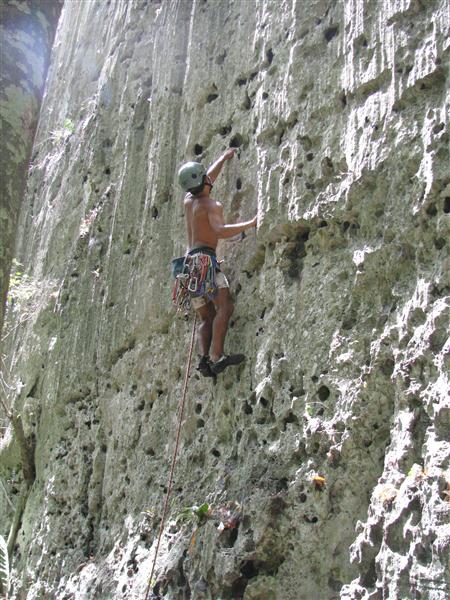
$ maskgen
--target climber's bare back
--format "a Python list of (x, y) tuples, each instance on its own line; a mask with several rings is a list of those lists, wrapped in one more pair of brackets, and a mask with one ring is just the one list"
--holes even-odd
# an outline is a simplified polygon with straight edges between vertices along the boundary
[(184, 200), (186, 226), (188, 235), (189, 249), (195, 248), (203, 246), (207, 246), (215, 250), (219, 239), (212, 227), (211, 222), (224, 225), (223, 207), (221, 203), (212, 199), (208, 196), (197, 197), (187, 194)]

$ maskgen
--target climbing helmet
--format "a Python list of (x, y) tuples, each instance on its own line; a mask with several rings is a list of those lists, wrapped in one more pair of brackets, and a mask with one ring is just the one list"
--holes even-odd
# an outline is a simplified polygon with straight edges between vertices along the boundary
[(202, 185), (204, 176), (206, 175), (206, 171), (204, 166), (200, 163), (196, 162), (190, 162), (183, 164), (178, 173), (178, 179), (179, 183), (183, 190), (188, 191), (197, 188)]

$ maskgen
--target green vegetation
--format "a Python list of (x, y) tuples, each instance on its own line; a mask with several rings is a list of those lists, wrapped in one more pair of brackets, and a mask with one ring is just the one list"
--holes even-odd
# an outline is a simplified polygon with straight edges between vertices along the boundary
[(8, 327), (8, 322), (5, 323), (3, 334), (3, 339), (6, 339), (10, 333), (23, 323), (29, 319), (36, 313), (39, 301), (42, 296), (42, 288), (41, 284), (23, 272), (23, 265), (13, 258), (13, 263), (12, 270), (10, 274), (10, 283), (7, 298), (7, 307), (14, 315), (14, 327)]
[[(15, 259), (12, 260), (12, 269), (10, 275), (10, 283), (7, 298), (7, 308), (12, 313), (15, 324), (15, 328), (33, 316), (41, 306), (51, 298), (55, 298), (56, 294), (55, 290), (57, 282), (53, 280), (38, 280), (24, 273), (22, 264)], [(8, 322), (6, 322), (3, 334), (3, 340), (9, 335)]]
[(70, 119), (66, 118), (64, 122), (62, 127), (56, 129), (51, 132), (51, 140), (57, 144), (61, 142), (65, 142), (75, 131), (75, 126), (74, 122)]
[(206, 502), (199, 506), (195, 505), (184, 508), (178, 516), (176, 521), (193, 524), (198, 528), (205, 524), (209, 520), (213, 520), (217, 522), (216, 527), (220, 533), (229, 529), (234, 529), (239, 526), (242, 516), (242, 507), (238, 502), (230, 501), (228, 503), (214, 507)]
[(186, 507), (182, 510), (177, 519), (180, 521), (191, 522), (199, 526), (203, 524), (207, 520), (211, 513), (211, 506), (206, 502), (199, 506), (195, 505), (188, 507)]
[(13, 258), (12, 265), (12, 270), (10, 274), (10, 281), (8, 295), (7, 299), (8, 305), (12, 306), (15, 304), (23, 304), (29, 301), (36, 291), (36, 287), (34, 284), (32, 279), (23, 272), (23, 265)]
[(9, 586), (9, 558), (8, 554), (7, 545), (5, 539), (0, 534), (0, 593), (6, 600)]

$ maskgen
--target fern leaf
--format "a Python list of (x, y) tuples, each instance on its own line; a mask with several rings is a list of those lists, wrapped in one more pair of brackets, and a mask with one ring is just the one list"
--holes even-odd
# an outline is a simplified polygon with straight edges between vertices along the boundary
[(6, 599), (9, 586), (9, 559), (8, 555), (7, 544), (4, 538), (0, 534), (0, 592)]

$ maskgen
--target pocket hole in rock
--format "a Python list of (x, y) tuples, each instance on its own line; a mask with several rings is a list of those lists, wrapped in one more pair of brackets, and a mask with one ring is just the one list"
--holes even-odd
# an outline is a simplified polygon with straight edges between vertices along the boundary
[(240, 147), (242, 144), (243, 140), (241, 135), (239, 134), (235, 134), (230, 141), (229, 147), (232, 148)]
[(323, 385), (319, 388), (318, 392), (318, 396), (321, 401), (323, 401), (327, 400), (330, 395), (330, 391), (328, 387), (324, 385)]
[(256, 566), (254, 561), (247, 561), (241, 566), (240, 570), (243, 576), (249, 579), (256, 577), (259, 573), (259, 569)]
[(244, 413), (248, 415), (249, 415), (253, 413), (253, 409), (252, 409), (251, 405), (246, 402), (245, 401), (244, 408)]
[(327, 43), (329, 42), (338, 34), (339, 30), (338, 26), (334, 26), (327, 28), (324, 33), (325, 41), (326, 39)]

